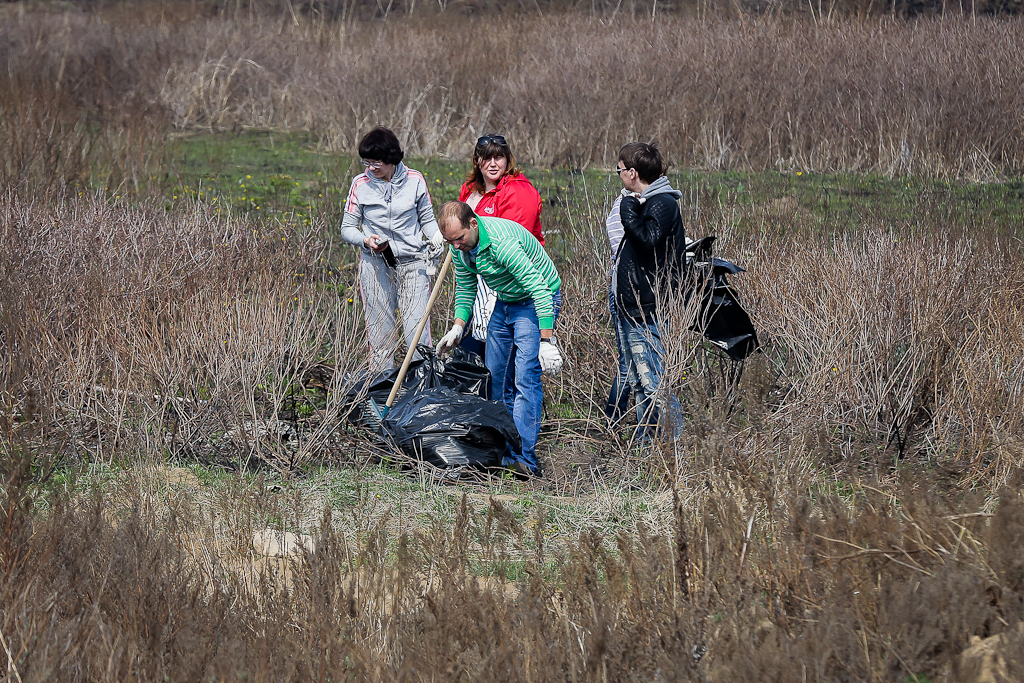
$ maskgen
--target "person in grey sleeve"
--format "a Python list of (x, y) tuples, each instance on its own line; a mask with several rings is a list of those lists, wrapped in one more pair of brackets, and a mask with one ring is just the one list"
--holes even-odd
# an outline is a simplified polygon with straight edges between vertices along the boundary
[(345, 206), (340, 236), (347, 242), (361, 248), (358, 270), (373, 372), (393, 369), (398, 339), (396, 310), (401, 312), (406, 344), (431, 344), (429, 321), (418, 341), (413, 338), (417, 325), (425, 313), (430, 291), (430, 274), (435, 255), (443, 249), (444, 241), (434, 215), (426, 182), (422, 174), (402, 164), (404, 155), (397, 137), (390, 129), (379, 125), (362, 138), (357, 149), (366, 172), (353, 179)]
[(667, 167), (657, 147), (651, 144), (636, 142), (621, 147), (616, 170), (625, 190), (619, 202), (623, 234), (615, 254), (612, 285), (619, 352), (624, 361), (638, 417), (636, 440), (645, 443), (659, 431), (674, 439), (682, 432), (681, 407), (671, 387), (662, 387), (665, 349), (661, 334), (665, 322), (658, 308), (659, 293), (678, 292), (684, 284), (686, 249), (685, 229), (678, 204), (681, 193), (671, 187), (666, 174)]
[[(618, 365), (605, 406), (605, 415), (614, 428), (627, 412), (631, 389), (628, 379), (628, 360), (622, 353), (618, 353)], [(623, 189), (621, 194), (616, 198), (606, 219), (605, 226), (612, 256), (611, 279), (615, 278), (615, 258), (624, 233), (620, 213), (621, 198), (632, 193)], [(619, 327), (616, 323), (617, 313), (615, 304), (614, 289), (609, 281), (609, 309), (615, 333), (617, 351), (622, 348), (619, 332)]]

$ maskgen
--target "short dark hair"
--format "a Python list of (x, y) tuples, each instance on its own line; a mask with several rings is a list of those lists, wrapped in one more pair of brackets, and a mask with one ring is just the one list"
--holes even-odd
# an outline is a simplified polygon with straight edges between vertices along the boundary
[(364, 159), (379, 161), (389, 164), (397, 164), (403, 160), (404, 156), (400, 143), (392, 130), (383, 126), (376, 126), (359, 141), (358, 150), (359, 156)]
[(444, 227), (451, 218), (457, 218), (462, 227), (469, 227), (470, 220), (475, 217), (475, 212), (467, 203), (459, 201), (450, 201), (441, 206), (438, 213), (438, 224)]
[(633, 142), (625, 145), (620, 149), (618, 158), (623, 164), (625, 168), (634, 168), (642, 181), (646, 183), (652, 183), (666, 173), (668, 167), (655, 144)]

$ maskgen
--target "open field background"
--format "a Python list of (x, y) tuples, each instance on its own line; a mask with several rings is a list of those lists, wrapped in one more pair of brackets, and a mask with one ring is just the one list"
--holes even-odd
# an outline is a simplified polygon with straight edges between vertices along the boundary
[[(0, 8), (0, 245), (0, 315), (3, 457), (0, 529), (0, 675), (9, 680), (872, 680), (977, 680), (981, 670), (1020, 673), (1024, 614), (1024, 423), (1024, 336), (1022, 23), (1012, 18), (853, 19), (819, 15), (660, 17), (609, 10), (479, 19), (439, 11), (381, 22), (277, 8), (156, 3), (75, 6), (13, 4)], [(344, 374), (365, 364), (362, 322), (349, 248), (337, 242), (340, 200), (357, 168), (351, 147), (376, 122), (394, 125), (439, 203), (455, 196), (473, 137), (490, 129), (508, 133), (545, 201), (544, 226), (565, 284), (560, 331), (568, 369), (548, 384), (542, 450), (546, 479), (524, 483), (494, 477), (454, 484), (385, 452), (343, 421)], [(765, 344), (739, 377), (683, 323), (692, 311), (676, 310), (668, 333), (669, 380), (680, 392), (688, 422), (683, 439), (639, 450), (628, 443), (630, 425), (608, 426), (600, 414), (615, 362), (605, 296), (608, 258), (602, 222), (618, 186), (610, 167), (619, 143), (654, 136), (667, 150), (690, 236), (717, 235), (716, 253), (749, 269), (733, 281)], [(315, 552), (267, 558), (252, 536), (265, 528), (314, 536)]]
[(7, 66), (3, 104), (6, 115), (3, 181), (32, 177), (52, 183), (80, 178), (90, 157), (102, 161), (112, 182), (128, 181), (137, 190), (160, 168), (167, 130), (267, 128), (313, 132), (326, 150), (349, 152), (363, 130), (383, 120), (391, 122), (411, 155), (464, 157), (480, 132), (499, 128), (514, 141), (523, 162), (561, 167), (609, 166), (622, 139), (655, 138), (680, 166), (719, 169), (848, 171), (990, 180), (1024, 169), (1024, 51), (1020, 19), (931, 17), (910, 22), (894, 17), (826, 22), (791, 17), (704, 21), (669, 15), (658, 20), (585, 14), (512, 16), (485, 22), (489, 30), (458, 16), (406, 21), (355, 23), (254, 12), (191, 18), (165, 10), (176, 3), (113, 5), (108, 12), (48, 12), (18, 2), (3, 8), (0, 55)]

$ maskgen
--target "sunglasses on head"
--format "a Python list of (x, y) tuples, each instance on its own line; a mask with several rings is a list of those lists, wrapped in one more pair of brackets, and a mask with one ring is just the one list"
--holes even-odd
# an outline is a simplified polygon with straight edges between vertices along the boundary
[(494, 143), (501, 146), (508, 146), (504, 136), (495, 134), (493, 135), (486, 135), (479, 137), (475, 146), (480, 147), (485, 146), (490, 143)]

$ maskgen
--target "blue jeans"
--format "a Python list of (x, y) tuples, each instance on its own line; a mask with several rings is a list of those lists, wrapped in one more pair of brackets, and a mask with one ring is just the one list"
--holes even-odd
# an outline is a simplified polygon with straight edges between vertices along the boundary
[[(485, 357), (485, 343), (472, 336), (472, 333), (465, 335), (460, 342), (459, 346), (468, 352), (473, 353), (483, 358)], [(466, 329), (471, 329), (472, 319), (472, 314), (466, 324)]]
[[(533, 471), (537, 471), (536, 446), (539, 437), (543, 392), (539, 358), (540, 330), (533, 299), (516, 303), (509, 303), (498, 299), (487, 328), (485, 363), (491, 375), (492, 400), (503, 400), (513, 419), (521, 440), (521, 449), (517, 452), (513, 451), (511, 460), (522, 462)], [(561, 297), (560, 291), (555, 293), (555, 320), (560, 310)]]
[(638, 426), (635, 438), (639, 441), (648, 441), (656, 430), (663, 430), (673, 439), (681, 434), (682, 414), (679, 402), (671, 388), (660, 386), (664, 371), (663, 362), (664, 349), (657, 321), (654, 317), (639, 321), (620, 313), (615, 319), (620, 358), (624, 359), (627, 367), (627, 381), (632, 390), (637, 412)]
[(607, 418), (613, 423), (617, 423), (626, 414), (630, 396), (630, 386), (628, 380), (628, 361), (621, 351), (619, 327), (616, 323), (617, 314), (613, 292), (609, 289), (609, 307), (612, 323), (615, 330), (618, 365), (616, 374), (613, 378), (611, 387), (604, 411)]
[[(513, 358), (516, 348), (514, 343), (509, 354), (509, 360), (506, 372), (503, 398), (507, 406), (514, 405), (515, 396), (517, 392), (514, 381), (515, 376)], [(554, 318), (553, 325), (557, 325), (562, 299), (560, 289), (553, 294), (553, 302)]]

